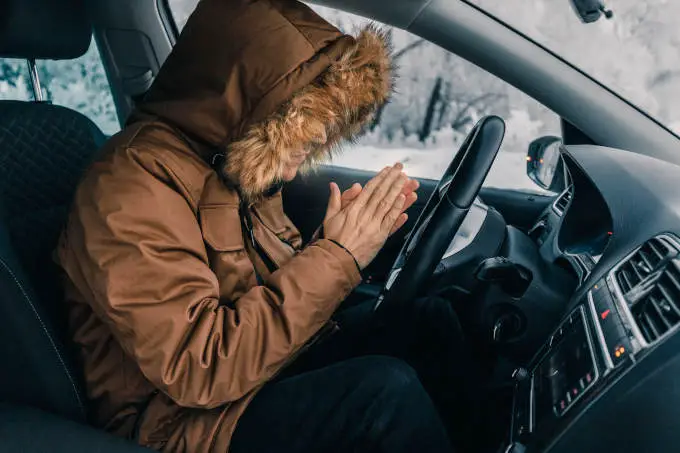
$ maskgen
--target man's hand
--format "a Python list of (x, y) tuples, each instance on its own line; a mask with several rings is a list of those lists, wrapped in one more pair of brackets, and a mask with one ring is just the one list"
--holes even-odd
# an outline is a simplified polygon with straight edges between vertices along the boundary
[(403, 165), (398, 163), (393, 166), (384, 169), (375, 177), (369, 181), (351, 201), (346, 201), (346, 206), (342, 206), (342, 195), (336, 183), (331, 183), (330, 187), (331, 191), (327, 213), (324, 223), (325, 237), (334, 241), (346, 248), (354, 257), (361, 268), (365, 268), (377, 254), (390, 234), (394, 231), (399, 222), (403, 225), (407, 215), (403, 212), (407, 197), (403, 192), (408, 179), (402, 171)]
[[(416, 180), (408, 178), (403, 188), (402, 192), (405, 197), (405, 203), (401, 214), (390, 233), (390, 236), (404, 225), (408, 219), (408, 215), (404, 212), (409, 209), (418, 198), (416, 191), (419, 187), (419, 182)], [(348, 189), (343, 192), (341, 196), (341, 209), (343, 209), (361, 193), (362, 187), (360, 183), (355, 183)], [(331, 215), (336, 213), (327, 212), (326, 217), (327, 219), (331, 213)]]

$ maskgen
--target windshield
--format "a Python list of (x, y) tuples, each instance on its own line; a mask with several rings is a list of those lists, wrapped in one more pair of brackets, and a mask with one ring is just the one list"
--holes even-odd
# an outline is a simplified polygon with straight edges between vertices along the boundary
[(581, 22), (568, 0), (466, 0), (472, 4), (478, 6), (557, 54), (646, 112), (675, 133), (680, 135), (680, 0), (604, 0), (605, 6), (614, 13), (609, 21), (603, 16), (595, 22), (586, 24)]

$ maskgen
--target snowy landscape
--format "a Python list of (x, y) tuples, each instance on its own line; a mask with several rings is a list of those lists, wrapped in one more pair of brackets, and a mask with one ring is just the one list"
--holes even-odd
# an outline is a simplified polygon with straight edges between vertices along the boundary
[[(507, 134), (500, 154), (486, 181), (486, 186), (530, 190), (540, 190), (525, 174), (525, 152), (530, 141), (542, 135), (560, 135), (559, 121), (555, 114), (513, 87), (459, 57), (402, 30), (394, 30), (395, 57), (398, 61), (399, 77), (393, 101), (379, 114), (362, 139), (333, 161), (335, 165), (373, 170), (398, 160), (402, 161), (410, 175), (437, 179), (446, 167), (466, 133), (481, 116), (494, 113), (506, 119)], [(646, 111), (666, 126), (680, 134), (680, 0), (610, 0), (607, 5), (614, 10), (614, 20), (582, 25), (570, 9), (568, 0), (470, 0), (569, 61)], [(120, 126), (97, 49), (94, 43), (85, 56), (73, 61), (39, 61), (38, 66), (43, 88), (52, 102), (84, 112), (108, 134), (116, 133)], [(25, 61), (0, 58), (0, 99), (31, 99), (32, 95)], [(351, 32), (368, 20), (324, 7), (312, 6), (317, 12), (344, 31)], [(181, 29), (198, 0), (169, 0), (173, 16)]]

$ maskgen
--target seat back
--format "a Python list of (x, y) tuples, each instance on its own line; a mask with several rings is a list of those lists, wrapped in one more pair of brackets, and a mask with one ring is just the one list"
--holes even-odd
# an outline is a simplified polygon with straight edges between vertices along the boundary
[[(0, 402), (29, 405), (81, 421), (86, 419), (86, 407), (79, 382), (78, 366), (74, 367), (65, 325), (65, 308), (56, 265), (52, 256), (79, 180), (105, 139), (101, 131), (86, 117), (67, 108), (36, 102), (0, 101)], [(68, 59), (82, 55), (90, 47), (91, 27), (84, 14), (85, 6), (81, 0), (7, 0), (3, 4), (3, 16), (0, 20), (0, 57)]]
[(32, 406), (59, 414), (75, 420), (86, 420), (87, 413), (77, 375), (71, 365), (68, 354), (56, 332), (54, 325), (34, 290), (29, 278), (23, 270), (11, 245), (8, 231), (4, 222), (0, 222), (0, 360), (3, 365), (0, 369), (0, 402), (5, 402)]
[(59, 284), (55, 280), (54, 263), (51, 257), (67, 215), (74, 192), (83, 173), (105, 140), (105, 136), (88, 118), (77, 112), (63, 107), (40, 103), (12, 101), (0, 101), (0, 198), (4, 211), (4, 222), (19, 261), (48, 313), (50, 319), (62, 327), (64, 313), (60, 304), (53, 301)]

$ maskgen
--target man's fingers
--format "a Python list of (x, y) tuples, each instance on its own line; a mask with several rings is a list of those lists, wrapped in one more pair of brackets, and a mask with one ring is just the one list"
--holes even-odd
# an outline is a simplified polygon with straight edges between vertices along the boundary
[(408, 195), (407, 195), (402, 208), (402, 212), (397, 219), (390, 232), (389, 235), (391, 235), (404, 226), (404, 225), (408, 220), (408, 215), (405, 211), (417, 200), (417, 196), (415, 192), (412, 192)]
[(370, 215), (374, 215), (380, 219), (384, 216), (391, 207), (397, 197), (401, 192), (407, 178), (401, 171), (402, 165), (398, 164), (391, 168), (387, 175), (383, 178), (373, 192), (365, 207), (366, 214)]
[(419, 187), (419, 183), (417, 180), (411, 179), (409, 178), (405, 185), (404, 186), (403, 191), (404, 195), (409, 195), (409, 193), (416, 191)]
[[(402, 205), (402, 210), (405, 203), (406, 197), (402, 192), (403, 185), (406, 180), (406, 176), (402, 174), (397, 177), (388, 188), (382, 199), (383, 200), (378, 200), (376, 208), (373, 214), (376, 218), (381, 219), (389, 212), (398, 197), (404, 197), (404, 202)], [(377, 196), (377, 192), (373, 195)]]
[(411, 192), (406, 195), (406, 198), (404, 206), (403, 211), (405, 211), (411, 207), (417, 200), (418, 196), (415, 192)]
[(379, 173), (366, 184), (360, 194), (356, 199), (356, 206), (363, 206), (367, 204), (373, 192), (381, 183), (384, 178), (394, 169), (396, 165), (402, 165), (400, 164), (395, 164), (395, 166), (386, 167), (382, 169)]
[(354, 183), (350, 188), (346, 190), (342, 193), (341, 202), (343, 209), (351, 202), (360, 194), (362, 190), (362, 186), (358, 183)]
[(329, 219), (338, 213), (341, 209), (342, 204), (340, 190), (338, 186), (335, 182), (330, 182), (330, 195), (326, 213), (325, 219)]
[(393, 203), (391, 208), (387, 214), (383, 217), (382, 221), (381, 226), (384, 230), (391, 231), (393, 227), (402, 213), (403, 207), (405, 201), (405, 197), (403, 194), (399, 194), (396, 199)]
[(401, 213), (392, 227), (392, 228), (389, 234), (390, 236), (400, 229), (400, 228), (404, 226), (408, 219), (408, 214), (404, 213)]

